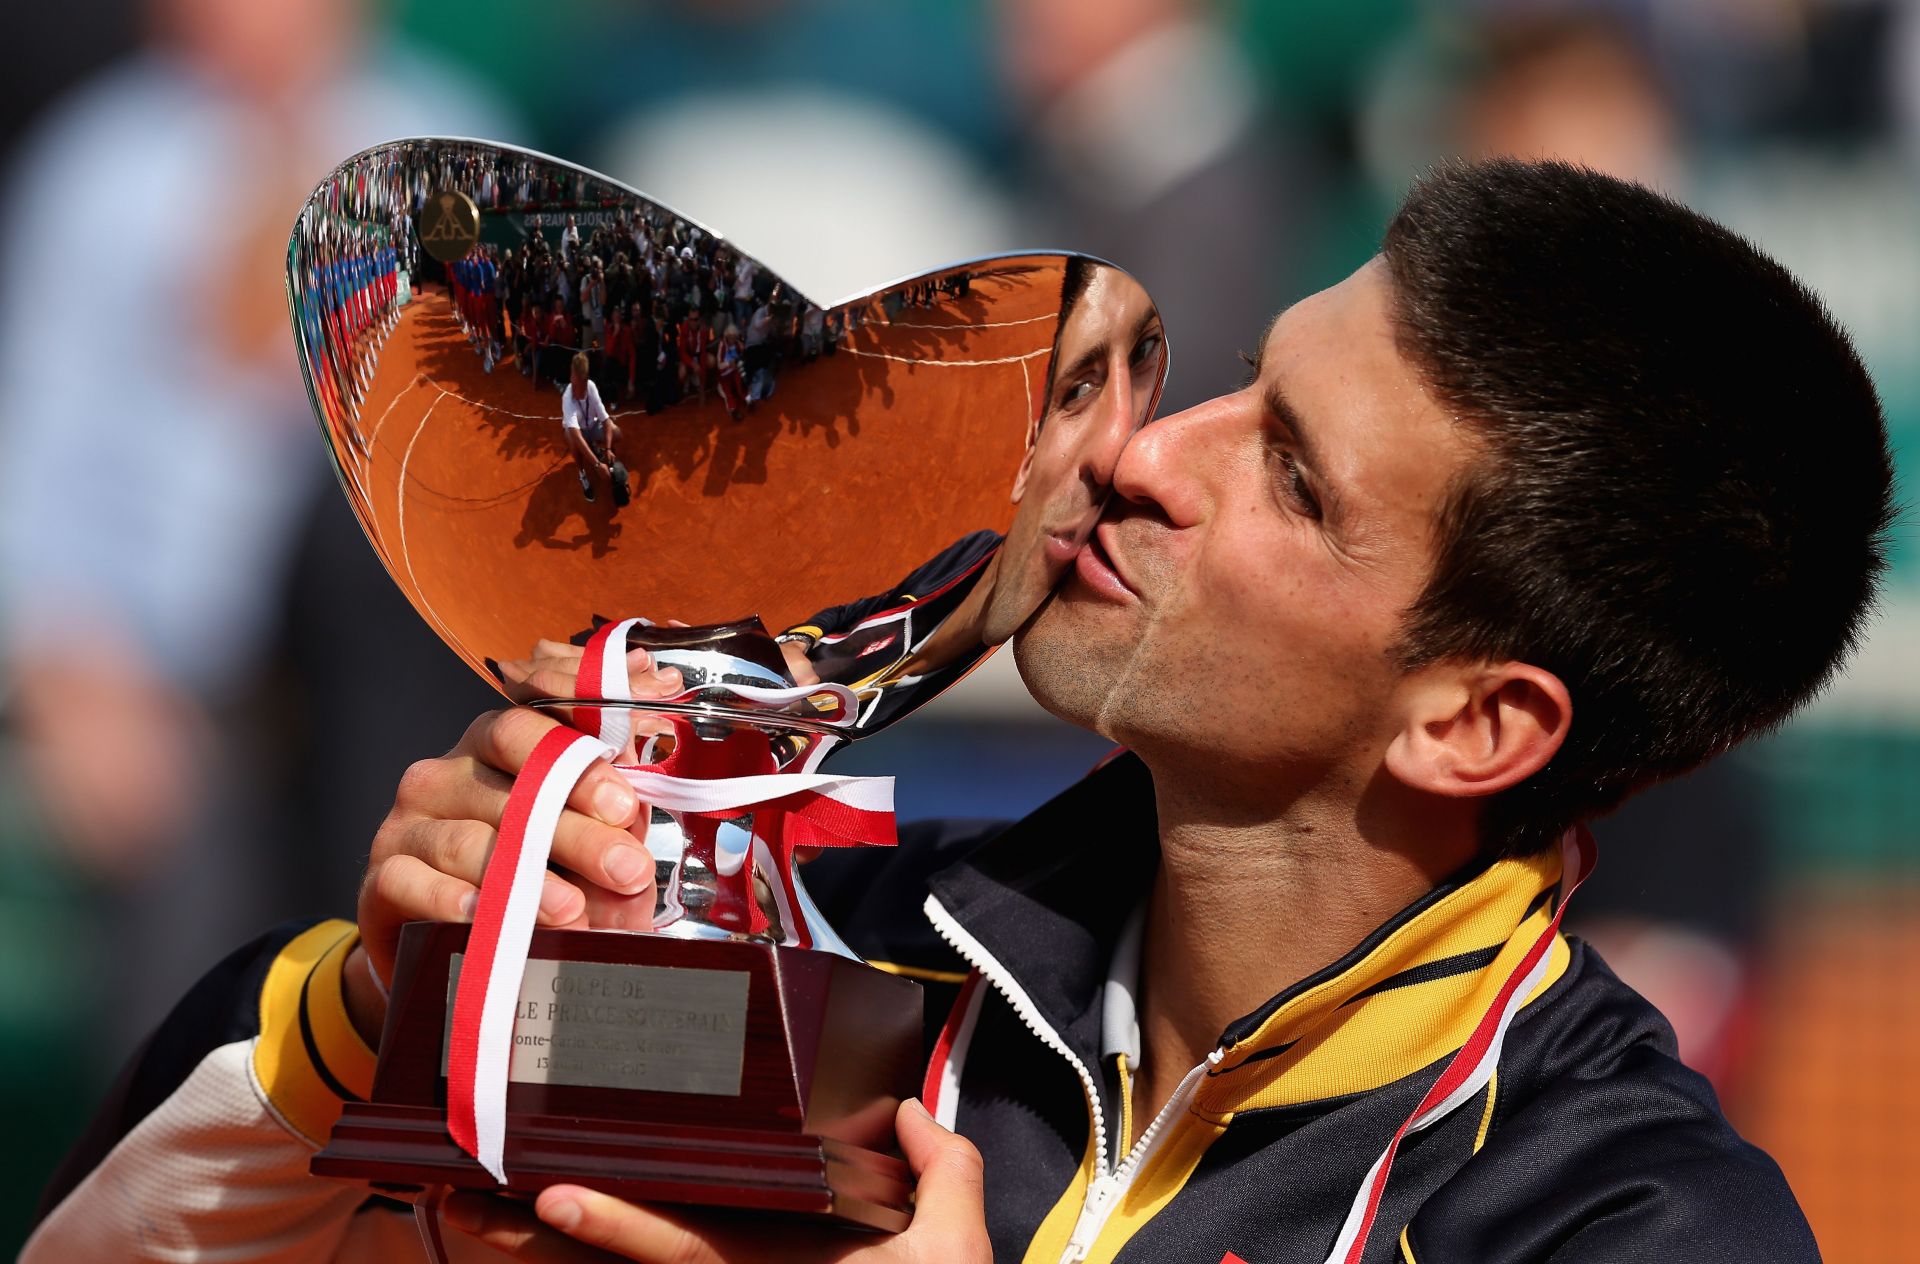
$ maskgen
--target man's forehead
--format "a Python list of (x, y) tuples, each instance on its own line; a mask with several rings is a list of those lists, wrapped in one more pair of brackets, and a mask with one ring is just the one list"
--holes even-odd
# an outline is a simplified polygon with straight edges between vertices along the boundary
[(1102, 266), (1097, 269), (1069, 316), (1061, 337), (1061, 350), (1064, 357), (1096, 345), (1102, 346), (1117, 333), (1138, 333), (1151, 323), (1157, 311), (1150, 297), (1139, 283), (1116, 268)]
[(1362, 331), (1390, 336), (1388, 276), (1383, 260), (1376, 256), (1340, 282), (1296, 300), (1273, 317), (1260, 336), (1261, 354), (1279, 350), (1278, 340), (1325, 332), (1319, 326), (1338, 319), (1347, 335)]
[(1311, 431), (1320, 474), (1356, 503), (1432, 509), (1467, 451), (1466, 440), (1430, 392), (1420, 373), (1401, 351), (1394, 332), (1388, 274), (1377, 259), (1336, 285), (1302, 299), (1278, 315), (1263, 335), (1260, 390), (1281, 392), (1303, 429)]

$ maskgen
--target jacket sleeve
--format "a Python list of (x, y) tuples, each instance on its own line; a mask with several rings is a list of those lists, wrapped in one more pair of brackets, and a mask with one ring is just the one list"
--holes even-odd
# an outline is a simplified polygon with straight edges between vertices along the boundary
[(1740, 1138), (1724, 1119), (1706, 1082), (1663, 1051), (1641, 1045), (1601, 1078), (1570, 1078), (1548, 1089), (1509, 1119), (1496, 1118), (1487, 1145), (1414, 1216), (1405, 1242), (1417, 1261), (1469, 1259), (1495, 1264), (1607, 1264), (1627, 1260), (1684, 1260), (1715, 1264), (1765, 1260), (1773, 1264), (1816, 1264), (1821, 1257), (1809, 1226), (1780, 1170), (1766, 1154)]
[[(278, 1264), (316, 1264), (353, 1254), (342, 1246), (351, 1235), (370, 1241), (353, 1223), (369, 1196), (367, 1188), (312, 1177), (306, 1167), (348, 1098), (370, 1090), (375, 1058), (347, 1020), (340, 970), (358, 937), (351, 923), (332, 921), (272, 932), (227, 959), (195, 987), (135, 1056), (94, 1124), (55, 1177), (43, 1202), (43, 1216), (21, 1255), (22, 1264), (66, 1264), (73, 1261), (242, 1261)], [(378, 1237), (406, 1228), (404, 1217), (388, 1213), (380, 1218), (394, 1223)]]
[(847, 632), (877, 614), (925, 597), (964, 574), (999, 546), (1001, 536), (991, 531), (975, 531), (954, 542), (885, 591), (821, 610), (799, 624), (785, 629), (785, 633), (802, 633), (817, 641), (823, 637)]

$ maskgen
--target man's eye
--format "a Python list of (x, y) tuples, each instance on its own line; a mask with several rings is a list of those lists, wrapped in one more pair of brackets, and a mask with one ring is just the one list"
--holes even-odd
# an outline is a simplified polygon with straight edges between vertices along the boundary
[(1083, 381), (1069, 388), (1062, 396), (1061, 405), (1064, 406), (1076, 403), (1090, 396), (1094, 390), (1094, 384), (1089, 381)]
[(1131, 362), (1134, 366), (1143, 365), (1157, 358), (1163, 343), (1162, 336), (1156, 333), (1145, 337), (1137, 344), (1132, 353)]
[(1304, 479), (1292, 454), (1282, 449), (1279, 454), (1288, 493), (1304, 513), (1316, 520), (1322, 515), (1320, 505)]

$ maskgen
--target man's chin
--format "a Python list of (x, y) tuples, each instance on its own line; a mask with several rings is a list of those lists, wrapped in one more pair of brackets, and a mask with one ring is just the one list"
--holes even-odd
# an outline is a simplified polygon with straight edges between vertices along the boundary
[(1036, 701), (1054, 717), (1097, 732), (1099, 719), (1111, 689), (1111, 634), (1093, 626), (1084, 605), (1055, 589), (1013, 635), (1012, 649), (1020, 677)]

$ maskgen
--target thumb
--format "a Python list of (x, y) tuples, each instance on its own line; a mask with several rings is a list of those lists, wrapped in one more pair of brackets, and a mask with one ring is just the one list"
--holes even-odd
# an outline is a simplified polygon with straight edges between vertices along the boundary
[(914, 1220), (909, 1232), (941, 1243), (943, 1259), (966, 1260), (991, 1258), (984, 1222), (983, 1167), (978, 1151), (970, 1142), (938, 1124), (916, 1098), (901, 1104), (896, 1117), (896, 1129), (903, 1152), (917, 1180)]

